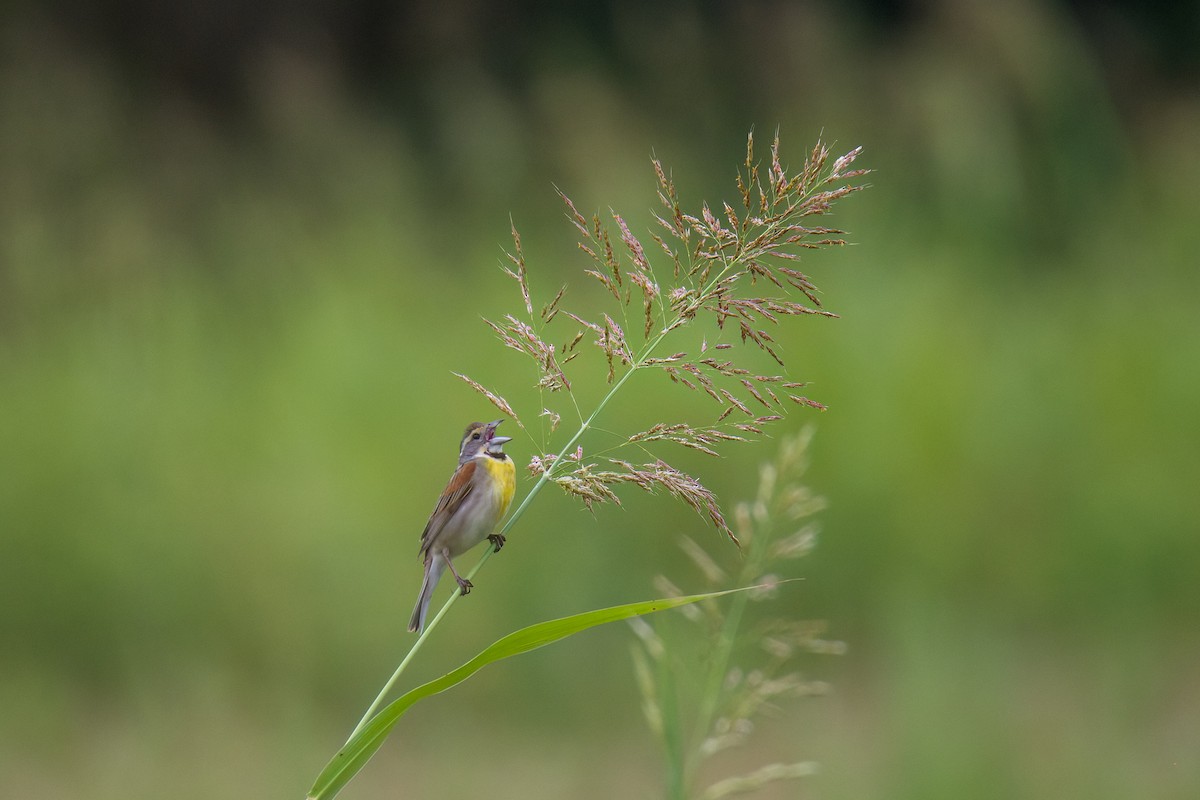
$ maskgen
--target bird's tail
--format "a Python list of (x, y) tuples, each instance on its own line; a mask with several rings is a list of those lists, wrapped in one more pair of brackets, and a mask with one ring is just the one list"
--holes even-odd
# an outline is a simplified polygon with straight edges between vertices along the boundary
[(423, 580), (419, 596), (408, 626), (409, 632), (420, 632), (424, 629), (428, 607), (434, 590), (445, 569), (445, 560), (430, 553), (426, 561)]

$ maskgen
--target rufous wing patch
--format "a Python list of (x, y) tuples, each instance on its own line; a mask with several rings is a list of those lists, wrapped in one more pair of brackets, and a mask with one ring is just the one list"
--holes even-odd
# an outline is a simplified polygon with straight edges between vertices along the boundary
[(473, 488), (472, 478), (476, 469), (476, 462), (472, 460), (459, 466), (448, 483), (427, 523), (421, 537), (421, 552), (424, 553), (430, 540), (445, 524), (453, 515)]

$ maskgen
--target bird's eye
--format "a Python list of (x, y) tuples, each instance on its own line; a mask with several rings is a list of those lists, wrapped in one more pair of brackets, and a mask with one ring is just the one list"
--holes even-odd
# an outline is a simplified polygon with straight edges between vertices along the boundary
[(473, 440), (477, 440), (479, 439), (481, 435), (479, 432), (476, 432), (472, 434), (472, 438)]

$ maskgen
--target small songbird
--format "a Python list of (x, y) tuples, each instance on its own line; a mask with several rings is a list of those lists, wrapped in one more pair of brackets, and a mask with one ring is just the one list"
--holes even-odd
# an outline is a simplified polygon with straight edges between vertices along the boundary
[(451, 558), (460, 556), (487, 538), (498, 552), (506, 539), (492, 530), (509, 508), (515, 492), (515, 462), (501, 449), (512, 437), (495, 436), (496, 427), (504, 420), (489, 423), (470, 423), (461, 441), (457, 468), (440, 497), (421, 536), (420, 552), (424, 565), (424, 576), (419, 596), (408, 627), (409, 631), (419, 632), (424, 629), (428, 607), (433, 592), (445, 569), (449, 568), (464, 595), (472, 589), (472, 583), (458, 575)]

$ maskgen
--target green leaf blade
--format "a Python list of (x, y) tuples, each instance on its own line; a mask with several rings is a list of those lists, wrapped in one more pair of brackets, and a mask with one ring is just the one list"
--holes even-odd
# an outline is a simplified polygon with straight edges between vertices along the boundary
[(535, 624), (506, 635), (454, 670), (406, 693), (382, 709), (335, 755), (318, 776), (308, 796), (309, 800), (332, 800), (362, 768), (378, 750), (404, 713), (418, 701), (444, 691), (462, 682), (488, 664), (531, 651), (596, 626), (677, 607), (759, 587), (745, 587), (724, 591), (644, 601), (595, 610)]

